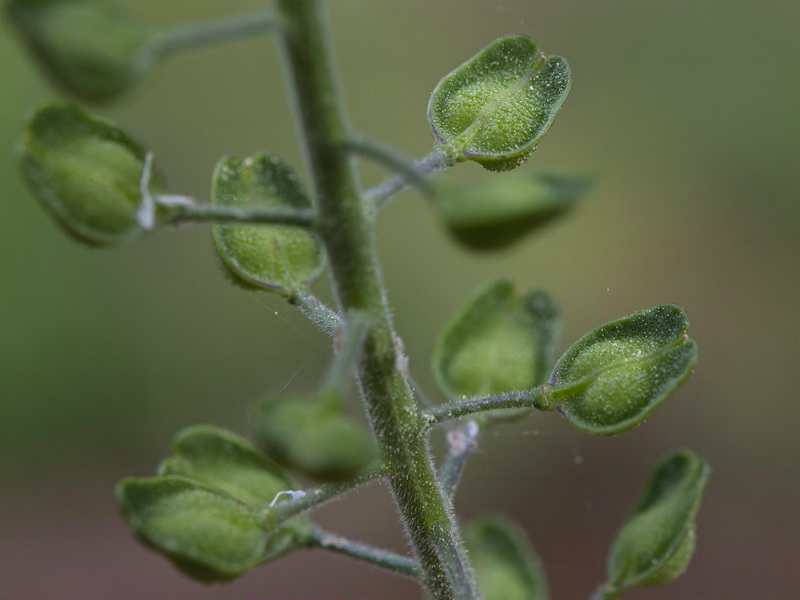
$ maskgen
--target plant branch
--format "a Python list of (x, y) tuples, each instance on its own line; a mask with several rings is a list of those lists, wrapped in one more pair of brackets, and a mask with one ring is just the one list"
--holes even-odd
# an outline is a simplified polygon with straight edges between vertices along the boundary
[(478, 447), (478, 440), (480, 433), (480, 427), (476, 421), (471, 420), (462, 426), (451, 430), (447, 432), (448, 453), (443, 462), (440, 472), (440, 480), (444, 489), (452, 499), (454, 497), (466, 466), (467, 460)]
[(326, 334), (333, 337), (337, 329), (342, 326), (343, 320), (340, 314), (330, 308), (309, 291), (295, 291), (289, 296), (288, 300), (290, 304), (298, 308), (304, 316), (305, 316)]
[(427, 196), (433, 196), (433, 189), (424, 172), (418, 169), (416, 165), (400, 154), (393, 148), (380, 142), (364, 137), (359, 136), (346, 139), (343, 144), (344, 149), (375, 161), (398, 173), (407, 184), (413, 185)]
[(337, 339), (336, 343), (339, 347), (326, 377), (324, 387), (336, 389), (342, 389), (350, 380), (357, 361), (359, 360), (365, 338), (370, 326), (370, 321), (365, 313), (358, 311), (350, 311), (346, 316), (344, 327), (338, 330), (342, 332), (341, 339)]
[(424, 412), (424, 417), (429, 427), (465, 416), (492, 410), (502, 409), (527, 408), (539, 410), (546, 410), (547, 402), (544, 396), (542, 386), (530, 390), (513, 392), (505, 394), (456, 402), (431, 408)]
[(316, 214), (314, 210), (239, 207), (235, 206), (220, 206), (208, 204), (172, 204), (167, 207), (167, 218), (171, 223), (192, 222), (236, 223), (295, 226), (293, 227), (311, 228), (314, 223)]
[(208, 46), (273, 32), (280, 30), (280, 24), (272, 10), (262, 9), (256, 11), (227, 17), (211, 22), (190, 24), (173, 27), (162, 32), (154, 43), (156, 51), (160, 56), (165, 56), (179, 52), (193, 50)]
[(372, 322), (358, 367), (359, 383), (378, 446), (391, 471), (387, 479), (422, 569), (424, 584), (436, 600), (473, 600), (480, 597), (453, 512), (452, 503), (439, 484), (424, 434), (424, 423), (411, 393), (404, 371), (397, 368), (399, 340), (395, 332), (377, 260), (373, 224), (362, 202), (353, 164), (343, 145), (350, 136), (338, 92), (319, 0), (278, 0), (277, 5), (284, 24), (281, 39), (286, 65), (293, 88), (319, 211), (318, 231), (327, 251), (337, 298), (342, 311), (364, 310)]
[[(412, 180), (405, 174), (399, 174), (368, 190), (364, 194), (364, 199), (378, 209), (382, 208), (386, 205), (400, 193), (410, 187)], [(444, 170), (454, 165), (454, 159), (441, 148), (437, 148), (426, 156), (414, 162), (413, 167), (414, 173), (420, 176), (429, 175)]]
[(402, 556), (392, 552), (380, 549), (361, 543), (353, 541), (325, 531), (318, 527), (313, 528), (308, 543), (310, 547), (328, 550), (378, 566), (415, 579), (420, 579), (422, 575), (422, 570), (418, 562), (410, 558)]
[(337, 498), (368, 482), (387, 476), (390, 472), (384, 464), (345, 482), (327, 483), (311, 489), (300, 492), (292, 491), (286, 491), (290, 499), (282, 502), (274, 501), (274, 505), (269, 508), (266, 513), (266, 519), (269, 526), (273, 526), (301, 513), (305, 512)]

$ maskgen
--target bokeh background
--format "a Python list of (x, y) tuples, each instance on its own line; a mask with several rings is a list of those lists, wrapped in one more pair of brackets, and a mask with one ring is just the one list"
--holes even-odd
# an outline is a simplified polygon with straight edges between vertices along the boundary
[[(423, 199), (410, 192), (391, 205), (380, 219), (380, 252), (397, 320), (418, 382), (434, 393), (428, 365), (435, 334), (471, 291), (491, 278), (509, 277), (522, 288), (543, 287), (560, 303), (565, 319), (564, 346), (601, 322), (669, 300), (686, 306), (702, 351), (697, 373), (647, 424), (617, 439), (597, 439), (575, 433), (545, 414), (487, 434), (466, 475), (456, 506), (465, 519), (490, 510), (509, 513), (526, 527), (546, 565), (554, 600), (584, 600), (602, 579), (606, 550), (657, 459), (672, 448), (689, 447), (709, 460), (714, 470), (699, 518), (699, 545), (691, 570), (672, 586), (631, 593), (631, 599), (788, 600), (800, 597), (800, 490), (798, 464), (800, 324), (798, 165), (800, 87), (797, 44), (800, 4), (787, 0), (541, 0), (337, 0), (329, 2), (340, 68), (354, 125), (366, 134), (390, 141), (410, 157), (423, 156), (432, 146), (424, 110), (436, 81), (491, 40), (508, 33), (529, 33), (547, 53), (567, 55), (575, 72), (572, 92), (552, 129), (525, 169), (592, 174), (598, 185), (571, 216), (504, 253), (484, 255), (465, 252), (450, 240)], [(159, 232), (134, 245), (90, 251), (63, 236), (20, 183), (12, 150), (29, 107), (57, 96), (5, 26), (0, 31), (0, 600), (313, 599), (402, 600), (419, 596), (413, 584), (338, 556), (305, 551), (256, 570), (230, 586), (208, 587), (186, 580), (162, 558), (141, 548), (118, 516), (111, 489), (119, 477), (149, 474), (168, 451), (171, 434), (187, 425), (206, 421), (246, 433), (248, 407), (263, 394), (312, 390), (331, 355), (327, 341), (276, 296), (231, 287), (216, 266), (207, 227)], [(269, 39), (244, 41), (173, 58), (122, 102), (94, 110), (119, 122), (154, 151), (175, 191), (207, 198), (211, 169), (222, 154), (270, 150), (301, 166), (276, 48)], [(318, 512), (321, 522), (332, 530), (402, 552), (407, 547), (386, 490), (374, 485)], [(258, 0), (201, 1), (128, 0), (122, 3), (143, 21), (166, 26), (256, 8)], [(447, 176), (455, 178), (491, 177), (476, 165), (463, 165)], [(385, 174), (371, 166), (362, 175), (369, 184)], [(327, 280), (317, 283), (318, 294), (329, 297)]]

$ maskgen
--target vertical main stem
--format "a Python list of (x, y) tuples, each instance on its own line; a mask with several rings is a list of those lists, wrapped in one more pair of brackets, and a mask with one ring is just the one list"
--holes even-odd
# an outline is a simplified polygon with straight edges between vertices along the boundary
[(388, 479), (404, 524), (424, 572), (424, 582), (436, 600), (474, 600), (480, 598), (453, 514), (452, 502), (438, 482), (426, 439), (423, 421), (404, 374), (398, 367), (398, 345), (377, 262), (373, 223), (370, 219), (361, 199), (353, 166), (344, 146), (348, 131), (343, 109), (340, 103), (319, 0), (278, 0), (279, 13), (283, 23), (282, 43), (301, 123), (319, 210), (319, 232), (327, 251), (338, 300), (344, 310), (362, 310), (370, 316), (371, 324), (358, 370), (360, 386), (378, 444), (392, 472)]

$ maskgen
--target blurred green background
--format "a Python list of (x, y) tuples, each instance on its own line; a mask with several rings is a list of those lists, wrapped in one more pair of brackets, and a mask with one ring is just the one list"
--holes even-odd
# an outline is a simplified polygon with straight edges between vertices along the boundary
[[(800, 503), (797, 388), (800, 383), (798, 148), (800, 137), (797, 31), (800, 3), (788, 0), (593, 0), (408, 0), (397, 2), (330, 0), (330, 11), (345, 94), (355, 127), (418, 157), (432, 146), (424, 109), (437, 80), (494, 38), (510, 33), (530, 34), (546, 52), (568, 56), (574, 71), (574, 88), (551, 131), (525, 169), (591, 173), (598, 185), (571, 216), (502, 254), (477, 255), (462, 250), (449, 239), (422, 198), (407, 193), (380, 217), (380, 252), (400, 332), (410, 355), (412, 373), (427, 390), (434, 391), (428, 366), (435, 334), (471, 291), (491, 278), (508, 277), (524, 288), (543, 287), (560, 303), (565, 317), (564, 346), (601, 322), (668, 300), (686, 306), (702, 351), (697, 373), (647, 424), (617, 439), (596, 439), (577, 434), (546, 414), (488, 434), (468, 470), (456, 507), (465, 518), (490, 510), (506, 511), (524, 524), (546, 564), (554, 600), (585, 600), (602, 578), (606, 549), (657, 459), (672, 448), (691, 447), (715, 469), (698, 519), (699, 546), (691, 570), (672, 586), (632, 593), (631, 599), (788, 600), (800, 597)], [(163, 559), (139, 547), (115, 511), (112, 486), (123, 475), (147, 475), (168, 451), (171, 434), (186, 425), (209, 421), (246, 433), (248, 408), (263, 394), (312, 390), (330, 357), (328, 342), (277, 297), (231, 287), (216, 266), (207, 226), (158, 233), (136, 244), (103, 251), (81, 247), (62, 235), (19, 181), (13, 148), (28, 108), (57, 96), (6, 26), (0, 30), (0, 598), (13, 600), (335, 598), (394, 600), (418, 597), (414, 585), (339, 557), (312, 552), (294, 555), (224, 587), (205, 587), (185, 579)], [(268, 39), (244, 41), (173, 58), (121, 103), (94, 109), (115, 120), (154, 150), (175, 192), (207, 198), (211, 169), (222, 154), (269, 150), (301, 165), (276, 47)], [(386, 490), (375, 485), (319, 512), (321, 522), (335, 531), (401, 551), (407, 548)], [(124, 6), (144, 21), (165, 26), (257, 8), (257, 0), (174, 2), (127, 0)], [(475, 165), (460, 165), (449, 178), (491, 177)], [(362, 173), (369, 184), (385, 175), (371, 166)], [(328, 297), (327, 281), (319, 282), (317, 292)]]

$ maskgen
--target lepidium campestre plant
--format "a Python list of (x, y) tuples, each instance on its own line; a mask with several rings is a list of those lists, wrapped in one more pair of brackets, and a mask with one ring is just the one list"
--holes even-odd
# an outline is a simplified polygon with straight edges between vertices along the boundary
[[(488, 515), (462, 525), (452, 504), (464, 466), (486, 429), (538, 412), (552, 413), (589, 435), (617, 435), (641, 424), (692, 372), (698, 354), (685, 311), (675, 304), (662, 304), (602, 325), (575, 342), (558, 358), (561, 318), (554, 300), (541, 290), (519, 292), (509, 280), (484, 283), (442, 331), (436, 344), (432, 368), (446, 402), (430, 404), (412, 382), (375, 252), (375, 225), (382, 207), (411, 186), (426, 196), (455, 240), (471, 250), (487, 251), (508, 246), (570, 210), (588, 186), (586, 179), (519, 170), (553, 123), (570, 90), (572, 75), (566, 58), (546, 54), (529, 37), (514, 35), (491, 41), (434, 87), (427, 109), (434, 150), (412, 164), (390, 147), (354, 131), (340, 101), (322, 0), (276, 0), (255, 13), (162, 31), (138, 23), (106, 2), (88, 0), (10, 0), (5, 14), (51, 78), (73, 97), (92, 102), (115, 100), (171, 54), (252, 35), (272, 35), (281, 49), (310, 185), (271, 148), (252, 156), (223, 156), (212, 176), (208, 203), (167, 189), (153, 153), (116, 125), (70, 102), (52, 102), (33, 112), (19, 148), (22, 172), (37, 198), (62, 229), (79, 241), (100, 248), (140, 239), (153, 230), (184, 222), (208, 222), (221, 265), (233, 282), (283, 297), (331, 339), (334, 355), (320, 389), (307, 397), (267, 397), (253, 409), (253, 441), (211, 425), (191, 425), (174, 436), (171, 453), (149, 477), (125, 479), (117, 485), (117, 502), (136, 536), (188, 576), (206, 582), (228, 581), (293, 551), (315, 547), (343, 554), (412, 578), (435, 600), (542, 600), (548, 597), (544, 569), (524, 531), (505, 517)], [(706, 463), (688, 450), (670, 453), (655, 469), (634, 510), (611, 547), (607, 580), (593, 594), (597, 600), (616, 598), (637, 587), (667, 583), (685, 571), (694, 549), (696, 512), (710, 471)], [(413, 551), (404, 556), (345, 539), (314, 524), (313, 509), (376, 479), (388, 485)], [(437, 174), (469, 160), (498, 173), (471, 184), (453, 184)], [(375, 188), (361, 190), (355, 172), (356, 158), (375, 161), (394, 173)], [(311, 284), (326, 268), (332, 277), (335, 306), (328, 307), (311, 292)], [(446, 435), (449, 450), (438, 465), (428, 445), (431, 436)], [(369, 429), (351, 415), (360, 405), (367, 413)], [(292, 473), (320, 482), (311, 488), (298, 485)]]

